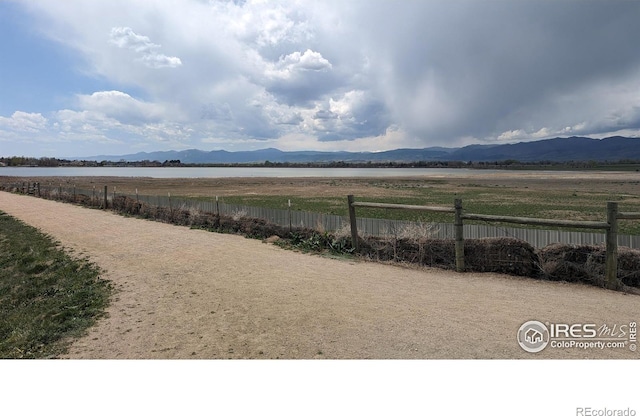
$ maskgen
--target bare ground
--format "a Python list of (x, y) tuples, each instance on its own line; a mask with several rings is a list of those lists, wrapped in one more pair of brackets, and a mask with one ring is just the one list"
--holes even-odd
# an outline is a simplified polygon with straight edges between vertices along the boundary
[(317, 196), (321, 197), (336, 196), (343, 198), (348, 194), (371, 197), (381, 197), (410, 195), (413, 188), (427, 185), (432, 188), (449, 190), (459, 186), (500, 187), (509, 189), (582, 192), (627, 193), (636, 194), (640, 183), (640, 172), (577, 172), (513, 171), (487, 172), (475, 170), (470, 172), (461, 172), (453, 176), (444, 172), (440, 175), (378, 178), (367, 177), (277, 178), (250, 177), (212, 178), (160, 178), (138, 177), (95, 177), (89, 176), (67, 177), (0, 177), (4, 182), (39, 182), (45, 185), (70, 185), (74, 184), (80, 188), (90, 189), (94, 186), (98, 189), (107, 184), (111, 192), (115, 186), (119, 193), (133, 194), (137, 188), (141, 194), (156, 195), (164, 195), (168, 192), (176, 196), (252, 195)]
[(287, 251), (260, 241), (119, 216), (114, 214), (0, 191), (0, 209), (53, 236), (76, 255), (86, 256), (99, 265), (118, 290), (105, 318), (72, 345), (65, 358), (194, 358), (201, 359), (232, 358), (379, 358), (600, 358), (637, 359), (638, 352), (608, 349), (602, 350), (547, 349), (535, 355), (524, 352), (516, 342), (516, 331), (526, 321), (624, 325), (638, 320), (640, 297), (582, 285), (540, 281), (494, 274), (462, 274), (434, 269), (416, 269), (352, 260), (341, 260)]

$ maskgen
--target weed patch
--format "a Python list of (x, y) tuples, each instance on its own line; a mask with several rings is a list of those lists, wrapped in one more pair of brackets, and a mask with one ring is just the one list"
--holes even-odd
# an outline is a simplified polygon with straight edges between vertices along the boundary
[(72, 258), (66, 253), (49, 237), (0, 211), (0, 358), (49, 358), (64, 353), (71, 338), (80, 336), (104, 313), (112, 288), (108, 282), (99, 278), (99, 268), (85, 260)]

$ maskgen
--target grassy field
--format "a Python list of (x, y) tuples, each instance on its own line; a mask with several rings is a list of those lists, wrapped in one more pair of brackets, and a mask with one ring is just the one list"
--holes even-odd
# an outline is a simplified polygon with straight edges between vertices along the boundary
[(81, 335), (103, 314), (112, 290), (108, 282), (99, 278), (99, 271), (97, 267), (85, 260), (74, 259), (66, 253), (49, 237), (0, 211), (0, 358), (51, 358), (64, 352), (70, 339)]
[[(293, 209), (347, 216), (346, 195), (351, 194), (361, 201), (424, 205), (452, 206), (454, 198), (461, 198), (466, 212), (485, 214), (535, 217), (540, 218), (582, 220), (606, 220), (606, 201), (618, 201), (621, 211), (640, 211), (640, 172), (535, 172), (506, 171), (495, 173), (473, 172), (451, 176), (390, 178), (203, 178), (181, 179), (129, 178), (116, 177), (100, 178), (81, 177), (73, 178), (14, 178), (18, 182), (24, 180), (37, 180), (44, 184), (69, 186), (75, 183), (79, 188), (90, 189), (94, 186), (99, 190), (106, 184), (110, 192), (116, 187), (118, 193), (134, 194), (137, 189), (141, 194), (178, 196), (210, 200), (218, 196), (224, 202), (284, 209), (290, 199)], [(364, 217), (451, 222), (452, 215), (393, 210), (359, 209), (357, 214)], [(620, 221), (620, 234), (640, 234), (640, 221)]]
[[(558, 219), (606, 221), (606, 201), (618, 201), (620, 211), (640, 211), (640, 189), (627, 189), (620, 191), (611, 183), (609, 189), (598, 188), (585, 190), (585, 186), (570, 188), (549, 186), (545, 188), (543, 184), (529, 184), (453, 183), (449, 181), (436, 182), (384, 181), (382, 182), (370, 182), (356, 193), (356, 199), (361, 201), (416, 205), (453, 206), (454, 199), (461, 198), (466, 212), (482, 214)], [(333, 195), (315, 196), (255, 194), (251, 195), (232, 195), (224, 196), (224, 202), (284, 209), (289, 199), (295, 209), (347, 216), (346, 195)], [(452, 222), (453, 216), (449, 214), (427, 213), (413, 211), (358, 208), (358, 215), (363, 217), (435, 222)], [(620, 234), (640, 234), (640, 221), (620, 221)]]

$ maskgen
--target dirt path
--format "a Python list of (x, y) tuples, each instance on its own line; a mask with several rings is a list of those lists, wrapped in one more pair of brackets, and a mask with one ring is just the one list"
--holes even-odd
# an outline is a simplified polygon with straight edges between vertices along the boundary
[(73, 344), (67, 358), (379, 358), (639, 358), (638, 352), (615, 350), (546, 349), (538, 354), (525, 353), (516, 342), (516, 333), (522, 322), (531, 321), (621, 325), (640, 320), (640, 297), (579, 285), (537, 281), (493, 274), (460, 274), (434, 269), (418, 270), (358, 261), (339, 260), (292, 252), (255, 240), (124, 217), (105, 212), (0, 191), (0, 209), (48, 233), (77, 254), (87, 256), (105, 270), (105, 276), (119, 288), (105, 317), (87, 335)]

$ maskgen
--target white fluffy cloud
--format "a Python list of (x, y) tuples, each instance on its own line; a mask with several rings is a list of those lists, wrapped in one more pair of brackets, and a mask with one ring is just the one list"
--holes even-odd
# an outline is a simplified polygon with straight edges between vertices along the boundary
[(125, 27), (113, 27), (110, 34), (111, 42), (120, 48), (124, 48), (132, 50), (140, 55), (139, 60), (150, 68), (175, 67), (182, 65), (180, 58), (167, 56), (158, 52), (161, 46), (156, 44), (152, 43), (148, 37), (136, 34), (131, 28)]
[(296, 52), (290, 54), (280, 59), (278, 63), (277, 67), (289, 73), (296, 71), (317, 71), (330, 70), (332, 67), (331, 63), (326, 59), (322, 57), (320, 53), (307, 49), (304, 53)]
[(173, 118), (177, 120), (180, 116), (177, 109), (172, 112), (168, 111), (170, 107), (168, 104), (150, 103), (138, 100), (123, 92), (117, 91), (101, 91), (88, 95), (81, 95), (77, 96), (79, 107), (83, 109), (101, 113), (107, 116), (128, 124), (134, 124), (142, 122), (157, 122)]
[(0, 128), (16, 132), (20, 132), (33, 133), (45, 130), (47, 123), (47, 119), (39, 113), (28, 113), (21, 111), (16, 111), (9, 117), (4, 117), (0, 116)]

